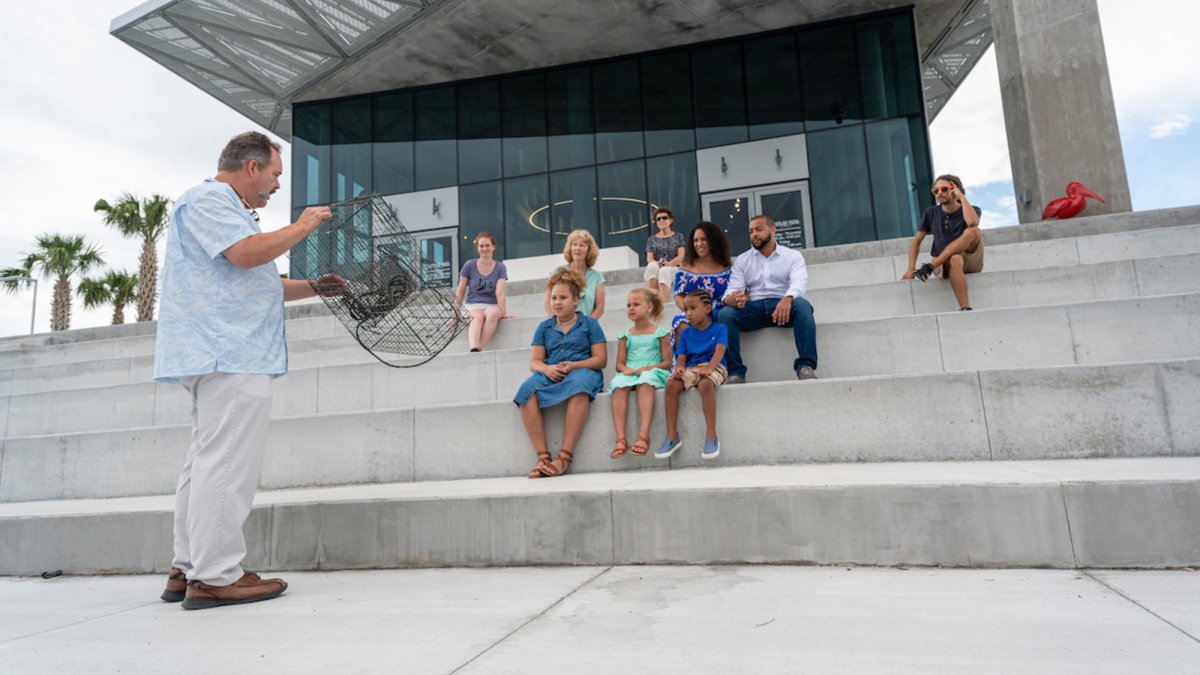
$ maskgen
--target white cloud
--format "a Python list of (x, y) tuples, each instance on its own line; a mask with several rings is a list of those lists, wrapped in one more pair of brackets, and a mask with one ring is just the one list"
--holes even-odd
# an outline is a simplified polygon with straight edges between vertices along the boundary
[(1184, 135), (1187, 131), (1191, 123), (1191, 119), (1187, 115), (1179, 114), (1175, 114), (1160, 122), (1152, 126), (1148, 132), (1148, 137), (1152, 139), (1160, 139), (1175, 136)]

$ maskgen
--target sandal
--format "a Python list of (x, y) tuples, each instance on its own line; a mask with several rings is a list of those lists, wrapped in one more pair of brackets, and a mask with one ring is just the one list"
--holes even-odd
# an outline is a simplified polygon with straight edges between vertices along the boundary
[(531, 479), (540, 478), (546, 476), (545, 469), (549, 467), (551, 456), (548, 452), (538, 453), (538, 461), (534, 468), (526, 476)]
[(626, 453), (627, 449), (627, 439), (624, 437), (619, 437), (616, 442), (616, 444), (610, 455), (610, 459), (617, 459)]
[(572, 458), (572, 451), (568, 449), (562, 449), (557, 457), (544, 468), (542, 470), (543, 475), (550, 477), (555, 477), (565, 475), (569, 470)]
[(631, 450), (632, 455), (643, 456), (648, 452), (650, 439), (649, 436), (639, 434), (636, 441)]

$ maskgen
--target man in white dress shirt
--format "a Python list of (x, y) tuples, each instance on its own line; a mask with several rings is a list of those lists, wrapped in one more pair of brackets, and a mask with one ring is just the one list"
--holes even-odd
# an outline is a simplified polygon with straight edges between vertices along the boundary
[(740, 350), (740, 331), (753, 331), (772, 326), (792, 328), (798, 356), (792, 364), (799, 380), (815, 379), (817, 364), (816, 332), (812, 306), (804, 297), (807, 287), (807, 271), (801, 252), (779, 245), (775, 239), (775, 222), (770, 216), (760, 215), (750, 221), (749, 231), (752, 248), (735, 258), (728, 288), (723, 298), (723, 306), (717, 320), (727, 328), (729, 344), (725, 357), (729, 374), (727, 384), (744, 382), (747, 372)]

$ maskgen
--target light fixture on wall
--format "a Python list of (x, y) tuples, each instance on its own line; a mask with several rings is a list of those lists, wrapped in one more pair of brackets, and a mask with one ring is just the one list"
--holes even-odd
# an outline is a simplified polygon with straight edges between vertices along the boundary
[(435, 196), (432, 200), (432, 215), (438, 215), (440, 210), (440, 205)]
[(775, 162), (777, 166), (781, 168), (783, 160), (780, 150), (777, 147), (775, 150)]
[(724, 155), (721, 158), (721, 163), (720, 168), (723, 175), (727, 174), (728, 168)]
[[(640, 199), (625, 197), (602, 197), (598, 200), (593, 196), (592, 201), (626, 202), (645, 205), (651, 213), (658, 208), (657, 204)], [(549, 211), (551, 205), (547, 204), (532, 211), (526, 219), (533, 229), (542, 232), (550, 232), (550, 227), (544, 227), (535, 222), (536, 217)], [(645, 229), (651, 229), (650, 222), (634, 223), (631, 227), (620, 230), (607, 231), (607, 235), (618, 235)], [(553, 202), (553, 206), (562, 206), (574, 204), (573, 199)], [(566, 236), (570, 231), (557, 231), (553, 234)]]

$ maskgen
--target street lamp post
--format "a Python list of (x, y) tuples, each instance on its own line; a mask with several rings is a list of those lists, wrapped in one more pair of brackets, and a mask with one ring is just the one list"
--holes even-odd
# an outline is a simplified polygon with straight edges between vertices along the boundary
[(18, 276), (11, 276), (7, 277), (0, 277), (0, 282), (13, 281), (24, 281), (33, 284), (33, 302), (31, 310), (31, 322), (30, 335), (34, 334), (36, 306), (37, 286), (37, 280), (30, 277)]

